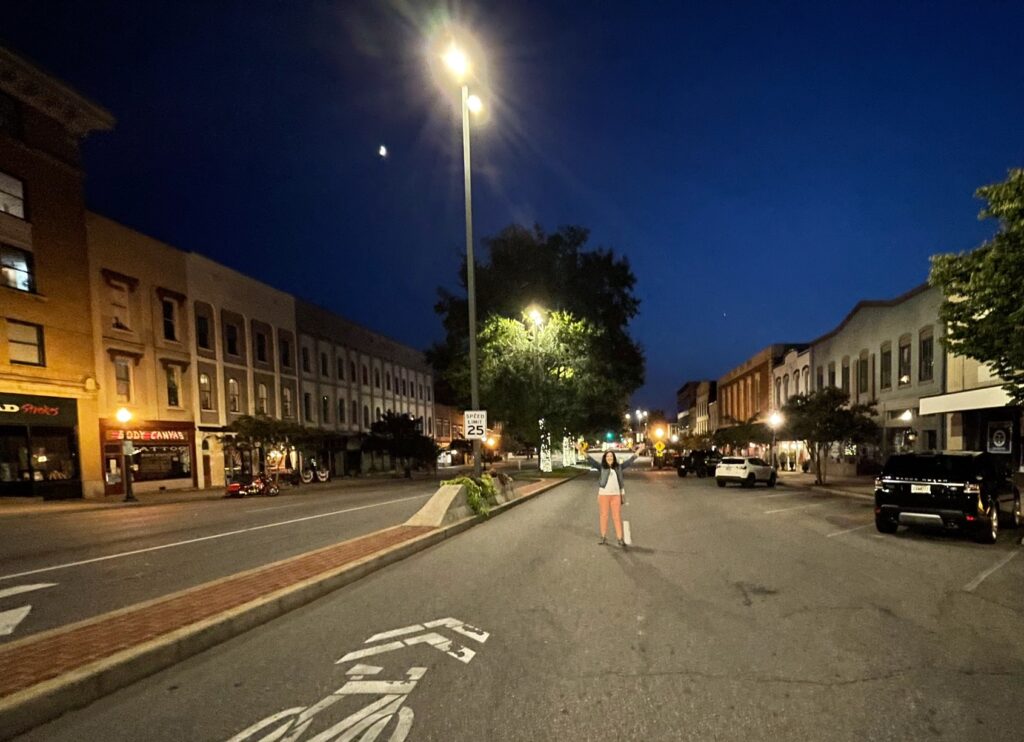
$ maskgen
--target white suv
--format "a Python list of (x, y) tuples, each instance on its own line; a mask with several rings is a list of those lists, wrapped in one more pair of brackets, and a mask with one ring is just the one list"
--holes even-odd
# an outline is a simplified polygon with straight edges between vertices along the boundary
[(727, 483), (732, 482), (745, 487), (752, 487), (758, 482), (764, 483), (769, 487), (774, 487), (777, 480), (776, 472), (768, 463), (758, 457), (724, 457), (717, 466), (715, 472), (716, 483), (720, 487), (725, 487)]

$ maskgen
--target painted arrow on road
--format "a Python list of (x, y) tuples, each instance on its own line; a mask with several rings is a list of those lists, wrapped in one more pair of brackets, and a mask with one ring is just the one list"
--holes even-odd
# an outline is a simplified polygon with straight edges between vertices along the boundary
[[(26, 618), (32, 609), (32, 605), (25, 605), (17, 608), (4, 611), (0, 611), (0, 636), (7, 636), (13, 633), (21, 622)], [(20, 585), (0, 590), (0, 599), (56, 586), (57, 583), (40, 583), (28, 585)]]

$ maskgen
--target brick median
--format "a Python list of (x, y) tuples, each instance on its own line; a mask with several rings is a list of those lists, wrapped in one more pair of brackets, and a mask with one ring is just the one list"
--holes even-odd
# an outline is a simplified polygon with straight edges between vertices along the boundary
[(383, 532), (357, 538), (236, 577), (197, 587), (176, 596), (63, 631), (58, 631), (5, 649), (0, 647), (0, 698), (32, 686), (211, 617), (266, 595), (417, 537), (434, 529), (427, 527), (400, 526)]

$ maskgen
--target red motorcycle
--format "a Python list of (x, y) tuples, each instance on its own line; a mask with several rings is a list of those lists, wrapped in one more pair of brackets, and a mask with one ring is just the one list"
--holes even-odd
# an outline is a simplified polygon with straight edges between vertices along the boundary
[(280, 493), (280, 489), (276, 482), (264, 475), (258, 474), (245, 481), (235, 481), (228, 484), (226, 490), (225, 497), (267, 496), (270, 497), (276, 496)]

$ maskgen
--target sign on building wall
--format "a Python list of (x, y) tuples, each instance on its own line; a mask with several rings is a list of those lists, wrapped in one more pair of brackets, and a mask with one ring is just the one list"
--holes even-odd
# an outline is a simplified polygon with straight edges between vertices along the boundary
[(1012, 450), (1012, 422), (988, 422), (987, 449), (988, 453), (1005, 454), (1009, 454)]

